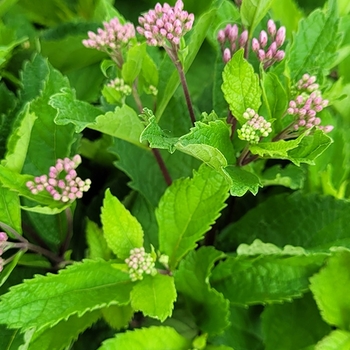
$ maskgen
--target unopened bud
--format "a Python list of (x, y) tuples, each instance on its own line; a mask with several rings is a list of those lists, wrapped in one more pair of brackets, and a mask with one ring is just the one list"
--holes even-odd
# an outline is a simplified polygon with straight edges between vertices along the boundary
[(226, 63), (230, 61), (231, 57), (231, 51), (227, 48), (226, 48), (223, 53), (223, 59), (224, 63)]
[(259, 37), (259, 41), (261, 46), (262, 47), (264, 48), (267, 44), (268, 38), (267, 34), (263, 29), (260, 33)]
[(272, 38), (274, 38), (274, 37), (276, 33), (276, 27), (275, 22), (271, 19), (270, 19), (267, 24), (268, 33), (269, 33)]
[(260, 47), (259, 41), (255, 38), (253, 38), (252, 41), (252, 50), (257, 53), (259, 51)]
[(244, 47), (246, 44), (248, 40), (248, 32), (249, 31), (245, 30), (241, 33), (240, 37), (239, 42), (240, 47)]
[(284, 26), (283, 26), (279, 28), (277, 32), (275, 42), (276, 40), (277, 47), (281, 47), (283, 44), (285, 40), (286, 34), (286, 30)]

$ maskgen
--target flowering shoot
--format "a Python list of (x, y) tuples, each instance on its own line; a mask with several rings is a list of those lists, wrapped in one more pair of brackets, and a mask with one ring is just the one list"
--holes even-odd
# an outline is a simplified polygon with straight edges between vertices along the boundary
[(132, 281), (142, 280), (144, 274), (155, 275), (157, 272), (155, 268), (155, 261), (150, 253), (146, 253), (144, 248), (143, 247), (139, 248), (135, 248), (130, 251), (130, 257), (124, 260), (128, 266), (130, 277)]

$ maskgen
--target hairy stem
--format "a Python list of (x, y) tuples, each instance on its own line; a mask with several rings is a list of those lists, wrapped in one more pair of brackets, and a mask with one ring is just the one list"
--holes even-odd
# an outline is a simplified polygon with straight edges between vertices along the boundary
[(172, 184), (172, 180), (167, 168), (161, 155), (158, 148), (152, 148), (152, 150), (153, 154), (156, 159), (163, 176), (168, 186), (169, 186)]

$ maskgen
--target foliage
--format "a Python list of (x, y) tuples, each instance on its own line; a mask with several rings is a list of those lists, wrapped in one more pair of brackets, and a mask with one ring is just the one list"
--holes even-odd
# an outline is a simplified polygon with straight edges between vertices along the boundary
[(349, 100), (350, 8), (346, 0), (283, 1), (251, 0), (172, 1), (164, 5), (153, 1), (65, 0), (2, 0), (0, 10), (0, 348), (30, 350), (99, 349), (172, 350), (348, 349), (350, 345), (350, 237), (347, 226), (350, 194)]

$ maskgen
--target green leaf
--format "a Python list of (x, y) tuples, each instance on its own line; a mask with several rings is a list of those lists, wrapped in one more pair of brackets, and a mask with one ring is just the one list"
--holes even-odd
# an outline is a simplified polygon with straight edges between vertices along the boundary
[(202, 164), (198, 172), (194, 172), (194, 175), (192, 179), (187, 178), (174, 181), (171, 186), (167, 189), (160, 201), (156, 212), (156, 216), (159, 227), (159, 237), (160, 251), (169, 256), (169, 265), (171, 269), (174, 269), (183, 256), (189, 251), (196, 247), (196, 243), (211, 226), (219, 216), (220, 211), (224, 208), (227, 195), (228, 186), (225, 179), (215, 171)]
[(108, 323), (108, 325), (111, 327), (117, 330), (127, 327), (130, 321), (131, 321), (134, 314), (134, 310), (129, 304), (127, 305), (110, 305), (109, 307), (101, 309), (104, 320)]
[(347, 250), (340, 250), (343, 248), (339, 248), (333, 256), (328, 259), (327, 264), (319, 273), (310, 279), (310, 287), (323, 318), (329, 324), (348, 331), (350, 330), (350, 296), (348, 292), (350, 287), (350, 273), (348, 267), (350, 263), (350, 252)]
[(102, 113), (99, 109), (86, 102), (76, 100), (75, 94), (73, 90), (67, 88), (63, 88), (60, 92), (55, 94), (51, 96), (49, 103), (51, 106), (57, 110), (54, 120), (57, 125), (65, 125), (70, 123), (74, 124), (76, 133), (80, 132), (90, 124), (95, 122), (95, 119)]
[(79, 334), (96, 322), (101, 315), (99, 310), (95, 311), (86, 313), (80, 317), (73, 315), (66, 320), (61, 321), (53, 327), (47, 328), (37, 332), (35, 332), (30, 343), (29, 349), (32, 350), (48, 349), (63, 350), (67, 348), (70, 344), (78, 338)]
[(142, 45), (137, 44), (132, 47), (128, 49), (127, 54), (126, 60), (122, 67), (122, 77), (127, 84), (131, 85), (137, 77), (140, 74), (143, 62), (143, 59), (146, 54), (146, 43), (140, 44)]
[(322, 320), (315, 302), (312, 297), (311, 293), (307, 293), (302, 299), (296, 299), (291, 303), (276, 304), (266, 306), (262, 314), (262, 328), (264, 336), (265, 349), (270, 350), (281, 349), (288, 350), (303, 349), (316, 343), (324, 336), (329, 333), (330, 327)]
[(0, 175), (0, 221), (8, 225), (20, 233), (22, 232), (21, 221), (21, 217), (20, 202), (19, 198), (18, 193), (14, 192), (7, 188), (3, 187)]
[(293, 149), (288, 152), (288, 158), (295, 164), (299, 166), (301, 162), (302, 163), (306, 163), (311, 165), (315, 164), (314, 160), (318, 157), (330, 146), (333, 141), (330, 137), (321, 130), (317, 130), (311, 134), (304, 137), (301, 141), (297, 148)]
[(35, 327), (39, 331), (44, 328), (53, 326), (72, 315), (82, 316), (88, 311), (101, 308), (111, 304), (124, 305), (129, 302), (132, 285), (128, 274), (113, 267), (110, 262), (85, 260), (81, 263), (77, 263), (61, 271), (56, 275), (50, 274), (46, 276), (38, 276), (14, 287), (7, 293), (1, 296), (0, 309), (0, 324), (6, 324), (11, 328), (19, 328), (26, 330)]
[(34, 329), (33, 329), (29, 331), (25, 334), (21, 333), (19, 329), (9, 329), (4, 326), (0, 325), (0, 335), (1, 333), (0, 342), (0, 348), (4, 350), (27, 350), (28, 348), (29, 342), (33, 332), (36, 330)]
[(294, 298), (299, 297), (308, 290), (309, 284), (309, 277), (313, 275), (322, 265), (327, 254), (321, 253), (317, 253), (311, 254), (307, 253), (301, 248), (286, 246), (283, 250), (269, 243), (265, 244), (260, 241), (255, 241), (251, 246), (245, 245), (239, 246), (237, 250), (238, 256), (229, 258), (217, 265), (214, 269), (211, 278), (211, 283), (213, 287), (223, 294), (232, 304), (244, 306), (255, 304), (263, 304), (291, 300)]
[(272, 6), (273, 0), (243, 0), (240, 11), (242, 19), (242, 23), (248, 30), (249, 28), (250, 38), (252, 37), (255, 29), (259, 23), (264, 17), (267, 13), (271, 6)]
[(54, 119), (56, 112), (48, 103), (51, 96), (62, 88), (69, 88), (69, 84), (68, 79), (50, 65), (47, 60), (37, 55), (34, 60), (41, 60), (48, 68), (48, 74), (45, 80), (45, 84), (41, 93), (34, 101), (30, 102), (30, 112), (35, 114), (37, 117), (31, 131), (30, 139), (26, 159), (23, 168), (23, 172), (28, 174), (39, 175), (46, 174), (50, 166), (54, 165), (57, 158), (63, 158), (69, 156), (71, 152), (71, 146), (75, 139), (73, 126), (59, 126), (55, 124)]
[(51, 97), (50, 103), (57, 111), (55, 122), (60, 125), (65, 125), (72, 122), (75, 126), (75, 130), (77, 133), (86, 128), (93, 129), (112, 136), (117, 137), (140, 146), (145, 147), (139, 143), (140, 135), (144, 128), (135, 111), (127, 105), (123, 105), (122, 107), (116, 107), (115, 111), (104, 114), (99, 110), (86, 102), (76, 100), (72, 90), (63, 89), (61, 93), (56, 94)]
[(276, 119), (277, 124), (283, 116), (287, 109), (288, 105), (288, 98), (285, 90), (277, 76), (274, 74), (269, 72), (264, 74), (263, 73), (262, 86), (262, 95), (264, 104), (266, 107), (268, 115), (266, 119)]
[(4, 160), (0, 163), (10, 169), (20, 173), (24, 164), (27, 153), (28, 148), (30, 141), (32, 129), (35, 121), (38, 117), (33, 113), (29, 113), (29, 107), (28, 104), (23, 112), (23, 116), (20, 123), (15, 130), (13, 130), (8, 140), (7, 147), (7, 153)]
[(339, 20), (336, 14), (335, 5), (331, 5), (327, 13), (317, 9), (309, 15), (306, 19), (302, 19), (299, 24), (299, 28), (290, 47), (289, 54), (287, 54), (291, 80), (294, 82), (301, 78), (304, 73), (314, 75), (321, 79), (328, 73), (330, 68), (332, 67), (337, 56), (337, 51), (341, 38), (338, 31), (338, 26)]
[(261, 89), (259, 85), (258, 77), (251, 64), (246, 61), (243, 56), (244, 51), (241, 49), (235, 53), (230, 61), (226, 65), (223, 72), (223, 82), (222, 89), (225, 98), (234, 117), (236, 117), (241, 124), (245, 124), (246, 120), (243, 115), (247, 108), (252, 108), (257, 112), (261, 104)]
[(23, 255), (24, 253), (23, 251), (19, 250), (13, 257), (11, 261), (11, 262), (8, 263), (1, 272), (0, 277), (0, 286), (2, 286), (6, 281), (9, 277), (12, 272), (15, 268), (17, 266), (18, 262)]
[(337, 329), (333, 331), (327, 336), (317, 343), (315, 347), (315, 350), (347, 350), (350, 346), (350, 332), (345, 331)]
[(192, 251), (180, 262), (179, 267), (175, 274), (175, 279), (177, 290), (186, 296), (187, 306), (193, 315), (199, 328), (205, 333), (212, 335), (221, 333), (225, 328), (229, 326), (229, 304), (222, 294), (211, 288), (208, 282), (208, 278), (215, 263), (226, 256), (221, 252), (216, 250), (212, 247), (203, 247), (198, 250)]
[(341, 246), (350, 247), (350, 240), (348, 232), (348, 215), (350, 208), (350, 203), (344, 200), (337, 200), (329, 196), (324, 196), (316, 194), (304, 194), (300, 192), (290, 194), (281, 194), (272, 196), (251, 210), (238, 221), (229, 225), (226, 229), (221, 232), (218, 238), (219, 243), (218, 248), (227, 251), (236, 247), (242, 243), (246, 243), (250, 244), (257, 238), (263, 241), (272, 243), (280, 247), (287, 245), (300, 246), (304, 247), (307, 251), (325, 252), (329, 252), (329, 248), (333, 246)]
[(92, 259), (101, 258), (108, 261), (111, 257), (111, 252), (108, 246), (105, 238), (103, 234), (103, 230), (93, 221), (87, 220), (86, 227), (86, 238), (89, 250), (88, 257)]
[[(157, 109), (156, 116), (158, 121), (159, 121), (167, 106), (171, 98), (174, 94), (180, 82), (178, 74), (173, 64), (167, 56), (162, 66), (159, 69), (160, 75), (159, 79), (158, 92)], [(213, 7), (196, 19), (195, 23), (191, 31), (191, 35), (188, 44), (188, 52), (184, 64), (184, 71), (187, 72), (194, 60), (203, 42), (206, 38), (207, 31), (215, 17), (217, 10), (217, 6), (213, 4)]]
[(266, 170), (260, 175), (260, 179), (263, 186), (280, 185), (294, 190), (303, 188), (304, 183), (305, 179), (305, 172), (302, 168), (298, 167), (293, 164), (288, 164), (286, 167), (282, 168), (281, 165), (275, 165), (271, 167)]
[(259, 189), (262, 185), (259, 178), (254, 174), (240, 168), (236, 166), (228, 166), (223, 170), (228, 175), (231, 180), (231, 184), (230, 191), (231, 195), (234, 196), (240, 197), (244, 195), (249, 191), (254, 195), (256, 195)]
[(112, 195), (108, 189), (105, 194), (101, 215), (101, 219), (103, 227), (104, 236), (110, 249), (121, 259), (126, 259), (130, 254), (130, 250), (134, 248), (138, 248), (143, 246), (143, 231), (141, 226), (137, 219), (130, 214), (130, 213), (118, 199), (118, 198)]
[(145, 316), (149, 316), (158, 319), (162, 322), (168, 317), (172, 316), (172, 312), (177, 295), (174, 282), (174, 278), (170, 276), (158, 274), (154, 276), (145, 276), (141, 281), (136, 283), (131, 293), (131, 306), (137, 311), (141, 311)]
[(191, 345), (191, 341), (177, 333), (173, 328), (161, 326), (157, 327), (153, 326), (153, 327), (137, 329), (123, 333), (117, 334), (115, 338), (106, 340), (98, 350), (111, 350), (122, 349), (145, 350), (188, 350)]

